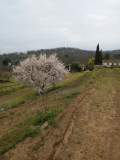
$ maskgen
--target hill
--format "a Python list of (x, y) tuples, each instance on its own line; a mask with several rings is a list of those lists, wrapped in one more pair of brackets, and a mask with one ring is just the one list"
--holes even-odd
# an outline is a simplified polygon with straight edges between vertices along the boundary
[(68, 48), (63, 47), (63, 48), (47, 49), (35, 50), (29, 51), (25, 53), (18, 52), (6, 54), (0, 55), (0, 66), (2, 66), (2, 64), (5, 59), (9, 59), (10, 62), (11, 60), (13, 64), (15, 64), (19, 62), (21, 60), (29, 56), (34, 54), (38, 55), (43, 54), (45, 53), (49, 55), (50, 54), (57, 54), (60, 59), (66, 64), (72, 63), (73, 62), (86, 63), (89, 57), (93, 55), (94, 53), (94, 51), (88, 51), (82, 50), (75, 48)]
[[(0, 67), (3, 67), (3, 64), (6, 64), (6, 60), (8, 62), (12, 62), (13, 65), (14, 63), (14, 65), (19, 63), (19, 61), (25, 58), (34, 54), (38, 55), (43, 54), (45, 53), (49, 55), (50, 54), (57, 54), (58, 56), (65, 64), (76, 63), (86, 64), (88, 61), (89, 57), (94, 56), (95, 52), (95, 51), (82, 50), (77, 48), (69, 48), (61, 47), (63, 48), (47, 49), (35, 50), (24, 52), (26, 53), (22, 52), (17, 52), (13, 53), (5, 54), (0, 55)], [(115, 58), (120, 59), (120, 50), (115, 50), (111, 51), (104, 51), (103, 54), (104, 58), (108, 59), (112, 58), (111, 59)]]

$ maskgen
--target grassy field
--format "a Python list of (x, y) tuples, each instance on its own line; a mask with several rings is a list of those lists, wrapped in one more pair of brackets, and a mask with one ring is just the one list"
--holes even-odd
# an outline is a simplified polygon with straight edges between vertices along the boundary
[(0, 156), (2, 156), (6, 153), (11, 149), (16, 147), (16, 145), (24, 141), (29, 137), (34, 138), (41, 134), (42, 131), (41, 126), (47, 122), (46, 130), (51, 127), (56, 127), (56, 121), (57, 117), (61, 114), (73, 103), (77, 96), (78, 96), (93, 88), (99, 89), (103, 81), (108, 80), (109, 77), (114, 77), (120, 78), (119, 73), (120, 75), (120, 69), (97, 69), (96, 71), (90, 72), (72, 73), (67, 76), (64, 82), (57, 84), (55, 88), (49, 88), (46, 96), (39, 96), (33, 88), (30, 88), (20, 84), (12, 80), (12, 81), (0, 84), (0, 140)]

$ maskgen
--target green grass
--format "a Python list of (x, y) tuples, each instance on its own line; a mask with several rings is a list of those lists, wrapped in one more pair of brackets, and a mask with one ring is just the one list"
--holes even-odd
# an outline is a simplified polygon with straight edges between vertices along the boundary
[(16, 145), (17, 144), (22, 141), (28, 137), (33, 137), (37, 134), (39, 133), (38, 127), (37, 129), (33, 128), (29, 127), (31, 126), (26, 126), (22, 127), (21, 125), (21, 128), (15, 129), (3, 136), (0, 140), (0, 155), (2, 155), (10, 149), (14, 148)]
[(8, 85), (4, 86), (5, 85), (1, 86), (0, 87), (0, 96), (7, 95), (11, 93), (15, 92), (25, 87), (24, 85), (18, 84), (13, 84), (11, 85), (12, 84)]
[[(22, 96), (18, 96), (12, 100), (9, 100), (5, 103), (0, 106), (1, 109), (2, 107), (2, 110), (6, 111), (6, 110), (18, 107), (19, 106), (22, 104), (23, 104), (29, 101), (35, 100), (38, 96), (36, 92), (34, 91), (30, 91), (30, 93), (28, 93)], [(23, 91), (24, 93), (24, 90)]]
[[(76, 74), (70, 74), (69, 77), (67, 77), (65, 81), (56, 85), (56, 87), (50, 90), (49, 89), (48, 95), (54, 94), (53, 95), (54, 97), (56, 93), (56, 92), (54, 93), (54, 91), (58, 91), (59, 93), (57, 93), (57, 97), (65, 99), (65, 98), (69, 100), (69, 102), (71, 98), (71, 100), (80, 93), (80, 91), (78, 87), (78, 84), (80, 87), (80, 80), (87, 74), (85, 73), (78, 73)], [(13, 99), (8, 100), (0, 106), (1, 111), (7, 111), (9, 109), (15, 108), (29, 101), (31, 101), (37, 98), (38, 97), (35, 91), (31, 89), (31, 91), (28, 88), (28, 92), (31, 92), (25, 95), (21, 95), (21, 96), (19, 95)], [(62, 90), (64, 95), (63, 98), (61, 93), (60, 95), (61, 90)], [(15, 91), (17, 87), (19, 92), (20, 88), (16, 85)], [(8, 84), (6, 85), (9, 87), (11, 87)], [(10, 90), (12, 94), (12, 89), (10, 89)], [(76, 89), (75, 87), (76, 85), (77, 87)], [(6, 92), (2, 93), (4, 92), (1, 93), (3, 94)], [(8, 94), (10, 94), (9, 92)], [(74, 88), (74, 91), (73, 89)], [(23, 91), (24, 93), (24, 90)]]
[(65, 99), (72, 99), (79, 95), (80, 93), (81, 92), (76, 92), (78, 91), (74, 92), (65, 96)]
[(54, 108), (50, 110), (42, 112), (37, 115), (34, 120), (34, 125), (41, 125), (47, 121), (48, 123), (48, 124), (52, 125), (55, 121), (55, 119), (59, 113), (63, 111), (63, 110), (62, 106), (61, 108)]
[(24, 140), (29, 137), (33, 137), (32, 138), (37, 135), (40, 134), (41, 130), (42, 129), (37, 126), (42, 126), (42, 124), (43, 124), (47, 121), (49, 125), (53, 125), (55, 121), (55, 119), (60, 112), (62, 112), (62, 109), (52, 108), (54, 109), (50, 109), (46, 111), (41, 112), (34, 116), (27, 118), (27, 120), (23, 123), (20, 124), (16, 127), (17, 128), (10, 131), (2, 137), (0, 139), (0, 155), (2, 155), (9, 150), (13, 148), (20, 142)]
[(64, 82), (59, 83), (53, 88), (48, 89), (51, 91), (51, 90), (64, 89), (68, 87), (72, 87), (74, 85), (78, 85), (78, 83), (82, 77), (83, 77), (88, 73), (84, 72), (80, 72), (82, 73), (70, 73), (66, 78), (64, 81)]
[[(4, 136), (0, 138), (0, 155), (4, 154), (6, 152), (17, 145), (20, 142), (24, 140), (28, 137), (34, 137), (41, 133), (41, 130), (39, 126), (43, 124), (47, 121), (49, 125), (54, 125), (55, 123), (56, 117), (68, 107), (79, 94), (83, 93), (90, 88), (97, 87), (101, 85), (101, 83), (106, 75), (109, 77), (110, 76), (114, 76), (114, 74), (116, 74), (120, 73), (120, 71), (116, 69), (117, 70), (111, 69), (113, 70), (104, 69), (100, 69), (92, 72), (85, 72), (73, 74), (71, 74), (67, 76), (65, 81), (61, 83), (57, 84), (55, 88), (49, 88), (47, 95), (47, 106), (48, 110), (38, 113), (35, 115), (29, 115), (29, 117), (26, 117), (26, 120), (19, 124), (14, 128), (9, 130)], [(12, 108), (20, 106), (20, 104), (26, 103), (30, 100), (34, 100), (37, 97), (34, 91), (30, 91), (32, 92), (26, 95), (16, 97), (16, 98), (5, 103), (2, 107), (4, 107), (7, 109), (12, 109)], [(41, 106), (42, 102), (41, 101), (42, 97), (39, 97), (36, 101), (36, 103), (40, 103)], [(26, 110), (28, 109), (27, 107)]]

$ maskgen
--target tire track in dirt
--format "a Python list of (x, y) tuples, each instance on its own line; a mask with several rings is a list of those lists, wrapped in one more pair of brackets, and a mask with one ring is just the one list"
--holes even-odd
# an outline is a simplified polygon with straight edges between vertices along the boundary
[(84, 94), (82, 97), (78, 97), (76, 100), (76, 101), (73, 106), (74, 109), (73, 110), (71, 115), (70, 120), (66, 129), (65, 130), (64, 135), (63, 133), (63, 137), (57, 145), (56, 142), (53, 148), (53, 153), (45, 160), (55, 160), (58, 156), (62, 147), (68, 143), (70, 135), (72, 134), (72, 132), (74, 125), (74, 121), (76, 116), (75, 115), (79, 106), (77, 104), (78, 102), (80, 106), (80, 104), (84, 99), (92, 94), (94, 94), (95, 90), (96, 89), (88, 89), (90, 90), (85, 93)]
[(66, 109), (64, 113), (59, 116), (57, 120), (57, 126), (54, 128), (48, 128), (48, 130), (42, 132), (42, 134), (37, 137), (33, 138), (29, 138), (23, 142), (17, 145), (16, 148), (11, 150), (3, 156), (1, 160), (61, 160), (120, 160), (120, 100), (120, 86), (118, 82), (119, 80), (110, 75), (103, 78), (101, 78), (95, 89), (90, 89), (82, 94), (75, 100), (73, 104)]
[[(33, 139), (29, 139), (22, 143), (17, 145), (16, 147), (17, 148), (10, 151), (4, 156), (5, 160), (16, 160), (21, 158), (25, 160), (44, 160), (55, 160), (60, 151), (63, 145), (68, 143), (69, 138), (72, 132), (72, 131), (74, 124), (75, 115), (79, 106), (78, 104), (82, 103), (82, 101), (86, 98), (84, 97), (88, 97), (95, 92), (95, 89), (89, 89), (80, 96), (74, 102), (71, 106), (67, 108), (65, 112), (58, 117), (57, 122), (59, 123), (57, 127), (58, 128), (53, 128), (51, 129), (46, 133), (39, 137)], [(34, 149), (32, 148), (36, 148), (37, 145), (37, 149), (34, 151), (33, 151)], [(27, 152), (26, 150), (23, 150), (23, 148), (27, 148)], [(21, 153), (21, 155), (18, 155), (18, 153)]]
[[(84, 101), (82, 101), (81, 107), (76, 114), (75, 123), (73, 127), (73, 131), (69, 139), (68, 143), (63, 145), (60, 150), (58, 155), (53, 159), (56, 160), (120, 160), (120, 107), (120, 98), (119, 100), (120, 93), (118, 90), (118, 85), (117, 85), (112, 82), (111, 81), (107, 87), (104, 83), (105, 88), (104, 89), (102, 85), (99, 91), (98, 89), (95, 94), (90, 98), (92, 99), (84, 99)], [(117, 83), (117, 80), (113, 82)]]

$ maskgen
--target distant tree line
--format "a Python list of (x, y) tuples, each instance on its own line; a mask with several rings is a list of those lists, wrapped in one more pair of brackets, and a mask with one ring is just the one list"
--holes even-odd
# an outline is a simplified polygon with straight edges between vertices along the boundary
[[(95, 56), (94, 61), (96, 65), (100, 65), (102, 64), (102, 60), (116, 59), (120, 59), (120, 50), (114, 51), (106, 51), (102, 52), (98, 43), (96, 50), (97, 51), (88, 51), (82, 50), (75, 48), (68, 48), (62, 47), (64, 48), (46, 49), (36, 50), (25, 52), (26, 53), (21, 52), (17, 52), (8, 54), (4, 54), (0, 55), (0, 70), (7, 69), (11, 68), (9, 67), (18, 65), (20, 61), (24, 60), (24, 59), (29, 57), (33, 55), (40, 56), (38, 55), (46, 53), (48, 56), (52, 54), (57, 54), (57, 57), (61, 60), (63, 61), (66, 66), (70, 64), (73, 71), (80, 71), (84, 68), (83, 65), (84, 65), (87, 67), (94, 68), (92, 67), (91, 67), (93, 63), (93, 56), (94, 58)], [(11, 64), (11, 66), (9, 65)]]

